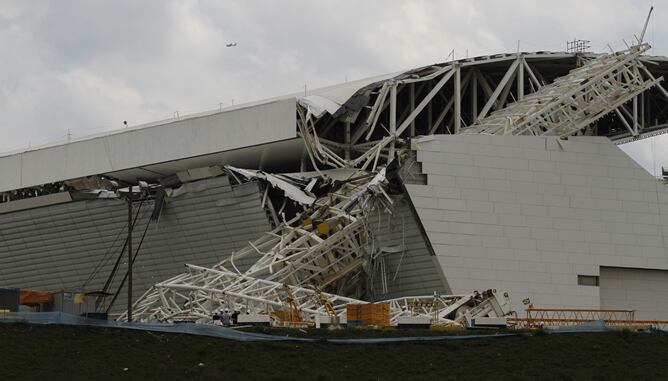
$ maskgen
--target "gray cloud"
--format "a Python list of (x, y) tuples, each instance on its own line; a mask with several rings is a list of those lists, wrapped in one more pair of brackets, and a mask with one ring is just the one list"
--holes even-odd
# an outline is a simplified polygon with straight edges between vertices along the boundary
[[(650, 3), (646, 1), (619, 0), (611, 1), (417, 1), (258, 1), (115, 1), (75, 0), (32, 2), (5, 0), (0, 5), (0, 126), (0, 151), (62, 139), (69, 129), (75, 137), (120, 127), (125, 118), (133, 124), (172, 117), (177, 109), (181, 114), (214, 108), (219, 104), (254, 100), (326, 85), (443, 61), (453, 48), (457, 57), (514, 51), (518, 40), (523, 51), (564, 50), (566, 39), (587, 38), (598, 52), (606, 49), (606, 43), (619, 50), (639, 32)], [(647, 35), (655, 54), (668, 54), (668, 26), (662, 22), (668, 10), (658, 7)], [(654, 157), (668, 164), (666, 138), (657, 138), (653, 156), (649, 142), (629, 144), (624, 148), (646, 166)], [(225, 48), (227, 42), (239, 42), (236, 48)]]

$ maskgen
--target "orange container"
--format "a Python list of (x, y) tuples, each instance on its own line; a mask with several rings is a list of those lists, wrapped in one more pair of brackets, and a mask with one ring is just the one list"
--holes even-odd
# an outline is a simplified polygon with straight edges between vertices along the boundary
[(347, 305), (347, 320), (361, 321), (361, 325), (371, 325), (384, 327), (390, 325), (389, 312), (389, 304), (381, 303), (383, 304), (377, 304), (372, 303), (368, 304), (351, 304)]
[(347, 307), (347, 320), (361, 320), (361, 312), (360, 306), (362, 306), (362, 304), (349, 304), (345, 307)]

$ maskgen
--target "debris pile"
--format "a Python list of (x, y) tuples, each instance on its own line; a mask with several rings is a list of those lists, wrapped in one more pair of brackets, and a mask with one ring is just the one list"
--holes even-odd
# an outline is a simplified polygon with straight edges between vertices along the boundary
[[(653, 87), (665, 92), (643, 63), (652, 61), (641, 56), (650, 46), (640, 43), (626, 50), (608, 55), (579, 56), (580, 66), (549, 84), (535, 74), (523, 55), (518, 53), (494, 92), (479, 71), (468, 69), (462, 81), (462, 68), (477, 65), (474, 61), (454, 62), (419, 69), (364, 87), (343, 104), (335, 104), (322, 97), (304, 97), (297, 101), (297, 130), (304, 143), (305, 153), (302, 168), (310, 161), (313, 173), (277, 174), (228, 166), (223, 169), (238, 182), (259, 181), (266, 185), (263, 202), (276, 227), (214, 266), (206, 267), (188, 264), (186, 272), (155, 285), (134, 304), (133, 315), (141, 321), (168, 321), (187, 320), (210, 324), (216, 311), (227, 309), (250, 315), (272, 316), (283, 323), (306, 322), (326, 317), (341, 321), (346, 318), (346, 305), (367, 303), (361, 286), (365, 268), (373, 257), (373, 233), (368, 226), (368, 214), (381, 209), (391, 214), (393, 185), (404, 181), (396, 174), (413, 162), (407, 159), (408, 139), (423, 133), (522, 135), (549, 135), (554, 136), (595, 135), (596, 121), (614, 112), (633, 136), (639, 136), (638, 126), (628, 124), (624, 104)], [(432, 324), (453, 323), (467, 326), (500, 324), (497, 319), (510, 313), (509, 295), (503, 291), (488, 290), (464, 295), (407, 296), (380, 302), (389, 305), (389, 321), (394, 325), (427, 321)], [(474, 100), (467, 128), (461, 113), (462, 89), (472, 80), (472, 94)], [(477, 106), (478, 81), (488, 98), (480, 113)], [(241, 258), (257, 259), (249, 268), (240, 269), (234, 263)], [(444, 85), (453, 79), (454, 94), (448, 101), (443, 93)], [(280, 192), (280, 208), (275, 209), (269, 189)], [(333, 169), (347, 173), (344, 179), (334, 179), (327, 174)], [(518, 90), (513, 104), (508, 101), (515, 76)], [(398, 111), (398, 96), (408, 98), (410, 106)], [(432, 115), (434, 104), (439, 114), (434, 122)], [(417, 104), (415, 93), (426, 93)], [(444, 124), (446, 115), (450, 115), (450, 123)], [(526, 71), (530, 81), (523, 82)], [(421, 112), (429, 110), (427, 119)]]

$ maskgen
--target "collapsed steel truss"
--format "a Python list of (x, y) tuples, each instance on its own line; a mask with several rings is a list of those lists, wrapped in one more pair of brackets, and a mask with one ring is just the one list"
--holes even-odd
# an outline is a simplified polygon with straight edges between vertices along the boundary
[[(291, 318), (298, 321), (313, 320), (318, 316), (345, 318), (347, 304), (363, 304), (368, 302), (338, 295), (345, 282), (340, 282), (361, 269), (369, 261), (371, 231), (366, 225), (366, 215), (376, 208), (389, 208), (392, 202), (385, 190), (385, 167), (374, 176), (361, 176), (340, 185), (337, 190), (317, 199), (302, 213), (261, 237), (211, 268), (187, 264), (187, 272), (155, 285), (133, 305), (133, 316), (140, 321), (176, 321), (182, 319), (194, 320), (201, 323), (212, 323), (215, 312), (224, 309), (235, 310), (254, 315), (259, 314), (281, 316), (280, 312), (291, 311)], [(400, 316), (422, 317), (434, 322), (452, 322), (465, 325), (471, 316), (502, 316), (509, 311), (508, 295), (498, 296), (494, 290), (482, 294), (414, 296), (383, 301), (390, 305), (390, 322), (396, 324)], [(234, 261), (244, 257), (259, 255), (259, 259), (245, 272), (239, 271)], [(258, 176), (257, 172), (234, 169), (249, 177)], [(286, 191), (292, 192), (293, 198), (300, 191), (284, 185)], [(119, 320), (127, 320), (127, 313), (121, 316)], [(337, 293), (321, 291), (336, 289)]]
[[(236, 310), (254, 314), (271, 314), (292, 307), (285, 305), (289, 295), (292, 306), (300, 316), (299, 320), (314, 321), (317, 316), (345, 318), (347, 304), (366, 304), (366, 301), (323, 292), (314, 287), (309, 288), (294, 286), (262, 279), (248, 277), (233, 272), (191, 265), (187, 265), (188, 272), (157, 284), (144, 295), (134, 311), (135, 316), (144, 321), (174, 321), (182, 319), (193, 319), (201, 323), (209, 323), (213, 321), (213, 313), (222, 309)], [(390, 304), (390, 323), (395, 326), (401, 317), (422, 318), (434, 323), (455, 323), (469, 326), (471, 317), (482, 316), (502, 316), (507, 313), (510, 301), (507, 294), (501, 295), (494, 290), (489, 290), (482, 294), (451, 295), (411, 296), (396, 298), (379, 302)], [(120, 319), (125, 320), (127, 316), (123, 315)]]
[[(305, 210), (290, 220), (282, 222), (278, 227), (209, 269), (188, 265), (189, 272), (180, 275), (166, 282), (160, 283), (138, 300), (133, 309), (138, 319), (147, 320), (158, 318), (167, 319), (176, 314), (191, 314), (195, 316), (202, 316), (195, 306), (207, 309), (209, 313), (223, 306), (239, 308), (242, 304), (249, 308), (248, 302), (261, 303), (263, 311), (269, 306), (279, 306), (283, 303), (277, 291), (284, 285), (297, 288), (299, 298), (312, 296), (305, 287), (309, 287), (313, 290), (336, 289), (344, 285), (337, 285), (341, 279), (360, 269), (364, 263), (370, 248), (370, 231), (366, 225), (366, 214), (377, 207), (386, 208), (393, 202), (383, 189), (385, 180), (385, 168), (374, 176), (363, 174), (341, 184), (333, 191), (305, 206)], [(234, 261), (247, 256), (260, 257), (246, 272), (239, 271)], [(239, 301), (227, 300), (220, 295), (242, 299), (243, 303)], [(340, 299), (328, 293), (327, 299), (336, 301)], [(301, 190), (285, 187), (286, 191), (297, 192)], [(304, 304), (305, 311), (313, 311)], [(193, 291), (184, 295), (184, 290)]]
[[(406, 148), (404, 139), (421, 134), (446, 133), (476, 133), (510, 135), (554, 135), (563, 137), (580, 134), (591, 134), (590, 126), (603, 116), (615, 112), (634, 136), (638, 135), (636, 96), (659, 84), (663, 77), (654, 78), (642, 63), (641, 55), (650, 47), (645, 43), (618, 53), (581, 58), (582, 66), (548, 84), (531, 68), (524, 55), (516, 55), (494, 91), (485, 76), (475, 67), (469, 69), (462, 80), (462, 68), (476, 65), (456, 62), (404, 74), (365, 90), (368, 106), (347, 108), (337, 117), (313, 109), (313, 103), (301, 102), (298, 111), (297, 125), (312, 166), (319, 175), (304, 184), (293, 184), (290, 178), (255, 171), (228, 168), (230, 176), (261, 180), (284, 191), (284, 196), (302, 205), (303, 211), (287, 221), (284, 216), (276, 228), (211, 268), (187, 265), (187, 272), (155, 285), (134, 304), (133, 313), (137, 319), (167, 321), (187, 317), (202, 322), (212, 322), (213, 312), (223, 308), (267, 314), (288, 308), (308, 316), (343, 316), (345, 304), (366, 302), (340, 295), (348, 283), (354, 283), (373, 251), (371, 232), (367, 225), (367, 215), (377, 208), (391, 210), (392, 201), (387, 193), (386, 166), (394, 160), (401, 161), (400, 150)], [(434, 322), (461, 321), (476, 316), (501, 316), (509, 311), (508, 294), (501, 297), (493, 290), (482, 294), (405, 297), (386, 301), (391, 306), (391, 318), (394, 323), (410, 307), (412, 315), (427, 318)], [(314, 184), (327, 178), (323, 171), (327, 168), (359, 168), (352, 179), (335, 184), (330, 191), (317, 197), (312, 191)], [(468, 117), (471, 127), (465, 126), (461, 105), (463, 90), (469, 84), (472, 107)], [(238, 269), (234, 261), (244, 257), (257, 257), (256, 263), (244, 271)], [(410, 106), (399, 112), (398, 99), (401, 90), (409, 92)], [(624, 118), (629, 113), (624, 104), (633, 99), (633, 126)], [(342, 138), (331, 130), (339, 123), (346, 125)], [(445, 85), (452, 80), (454, 84), (451, 97), (444, 96)], [(478, 108), (479, 87), (487, 98), (482, 108)], [(427, 123), (417, 123), (425, 109), (428, 113)], [(515, 98), (510, 94), (513, 80), (516, 84)], [(433, 119), (434, 104), (439, 105), (437, 118)], [(387, 128), (382, 122), (381, 114), (386, 115)], [(418, 92), (424, 95), (416, 105)], [(525, 72), (530, 81), (524, 82)]]
[[(639, 59), (642, 53), (649, 49), (649, 45), (643, 44), (618, 53), (601, 56), (587, 61), (584, 65), (557, 79), (552, 83), (475, 123), (466, 133), (475, 133), (505, 135), (533, 135), (540, 136), (547, 135), (564, 137), (584, 133), (586, 128), (605, 115), (614, 110), (626, 127), (634, 136), (638, 136), (637, 113), (637, 95), (658, 84), (663, 78), (653, 78)], [(633, 127), (628, 122), (620, 109), (625, 103), (633, 99)]]
[(455, 323), (467, 326), (473, 326), (472, 319), (486, 316), (500, 317), (509, 313), (510, 301), (508, 294), (494, 290), (487, 290), (482, 293), (475, 292), (464, 295), (447, 295), (413, 296), (403, 297), (382, 301), (390, 305), (390, 320), (392, 325), (398, 324), (400, 317), (415, 317), (422, 318), (432, 323)]
[[(222, 309), (229, 309), (257, 314), (283, 310), (285, 306), (287, 287), (289, 288), (298, 311), (312, 315), (328, 316), (328, 313), (322, 301), (321, 296), (330, 302), (338, 315), (344, 311), (346, 304), (366, 302), (329, 293), (323, 293), (314, 288), (294, 286), (286, 286), (286, 284), (258, 278), (254, 278), (234, 272), (213, 268), (206, 268), (187, 264), (188, 272), (157, 284), (142, 297), (135, 306), (133, 313), (137, 319), (145, 321), (172, 321), (185, 318), (194, 318), (201, 322), (211, 322), (213, 313)], [(126, 314), (119, 319), (126, 320)]]
[[(364, 88), (333, 114), (323, 113), (302, 102), (297, 121), (299, 135), (304, 139), (311, 165), (317, 169), (324, 166), (360, 168), (373, 171), (376, 167), (394, 159), (406, 140), (418, 135), (473, 133), (516, 135), (548, 135), (564, 137), (581, 134), (613, 136), (617, 139), (640, 139), (668, 131), (668, 122), (650, 116), (649, 98), (643, 94), (656, 87), (654, 104), (661, 98), (668, 101), (668, 93), (660, 84), (664, 77), (655, 77), (644, 64), (657, 64), (643, 54), (650, 48), (648, 44), (640, 44), (623, 51), (606, 54), (539, 54), (521, 53), (455, 61), (414, 70)], [(559, 60), (575, 57), (578, 67), (549, 82), (537, 67), (545, 58)], [(609, 130), (595, 123), (611, 114), (623, 130)], [(498, 77), (492, 78), (482, 65), (495, 65)], [(657, 106), (658, 116), (663, 115), (665, 109)]]

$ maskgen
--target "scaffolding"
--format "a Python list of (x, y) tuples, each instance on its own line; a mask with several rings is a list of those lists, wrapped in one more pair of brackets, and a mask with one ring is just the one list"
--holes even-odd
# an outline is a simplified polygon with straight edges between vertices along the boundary
[(582, 53), (586, 52), (591, 48), (590, 43), (592, 41), (579, 39), (575, 39), (572, 41), (567, 41), (567, 52), (572, 53)]

